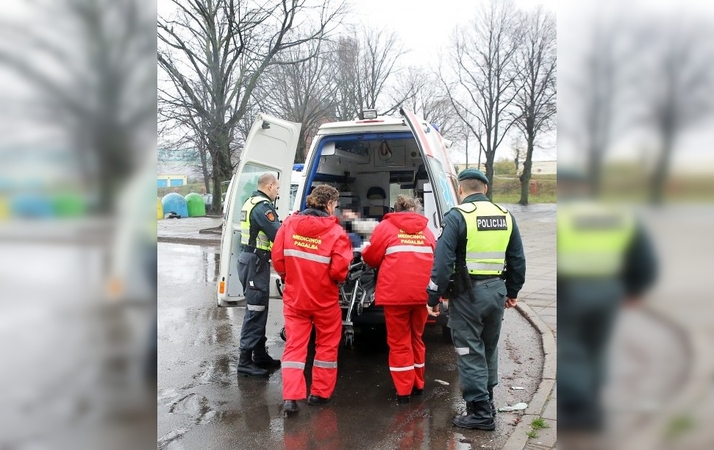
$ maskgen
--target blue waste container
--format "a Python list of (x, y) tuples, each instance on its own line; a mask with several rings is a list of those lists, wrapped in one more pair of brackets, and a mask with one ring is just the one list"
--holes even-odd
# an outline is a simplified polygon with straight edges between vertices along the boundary
[(181, 195), (177, 193), (169, 193), (162, 198), (162, 201), (164, 216), (173, 212), (175, 214), (182, 218), (186, 218), (189, 217), (187, 204), (185, 198)]

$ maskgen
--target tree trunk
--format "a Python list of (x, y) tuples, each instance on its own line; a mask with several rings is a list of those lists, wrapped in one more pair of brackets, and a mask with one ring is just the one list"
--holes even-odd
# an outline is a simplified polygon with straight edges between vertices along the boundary
[(228, 181), (232, 178), (233, 172), (230, 156), (230, 151), (229, 140), (226, 132), (220, 129), (212, 133), (209, 137), (208, 143), (211, 153), (212, 161), (214, 189), (212, 206), (214, 211), (221, 211), (221, 199), (222, 191), (221, 186), (223, 181)]
[(493, 199), (493, 192), (494, 182), (493, 175), (494, 173), (493, 164), (495, 156), (495, 152), (494, 151), (490, 152), (486, 152), (486, 162), (485, 164), (486, 174), (485, 174), (490, 183), (489, 187), (486, 194), (490, 201)]
[(201, 167), (204, 181), (204, 185), (208, 193), (214, 192), (211, 190), (210, 181), (206, 152), (206, 149), (203, 147), (199, 147), (199, 154), (201, 163)]
[(655, 168), (651, 181), (651, 191), (650, 200), (651, 204), (658, 206), (662, 204), (664, 200), (665, 190), (668, 171), (668, 167), (670, 163), (673, 146), (673, 133), (669, 130), (664, 129), (662, 152)]
[(523, 170), (521, 176), (519, 177), (521, 185), (521, 194), (519, 204), (524, 205), (529, 205), (529, 191), (532, 172), (532, 153), (533, 155), (535, 136), (531, 131), (527, 137), (527, 149), (526, 158), (523, 164)]
[[(222, 212), (222, 207), (221, 200), (222, 194), (221, 185), (221, 181), (218, 176), (214, 176), (212, 180), (213, 182), (213, 187), (211, 190), (213, 194), (212, 199), (212, 204), (211, 206), (214, 213)], [(214, 174), (218, 174), (218, 165), (217, 158), (212, 158), (212, 170)]]
[(299, 137), (297, 148), (294, 161), (296, 163), (304, 163), (305, 161), (307, 150), (306, 146), (307, 140), (307, 128), (303, 123)]
[(602, 155), (603, 149), (593, 146), (588, 153), (590, 154), (589, 161), (589, 179), (590, 189), (593, 197), (599, 197), (601, 190), (601, 175)]

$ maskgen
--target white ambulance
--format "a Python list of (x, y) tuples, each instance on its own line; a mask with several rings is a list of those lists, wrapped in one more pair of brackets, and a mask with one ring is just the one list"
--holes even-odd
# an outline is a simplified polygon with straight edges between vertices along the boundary
[[(337, 188), (341, 194), (339, 209), (349, 208), (363, 218), (379, 221), (388, 212), (399, 194), (407, 194), (420, 199), (431, 230), (438, 237), (444, 214), (457, 203), (457, 176), (447, 154), (448, 141), (442, 138), (437, 129), (410, 111), (400, 110), (400, 117), (378, 117), (374, 111), (364, 111), (360, 120), (327, 123), (322, 125), (314, 137), (302, 171), (293, 171), (293, 164), (300, 128), (299, 124), (260, 114), (249, 133), (239, 166), (230, 184), (225, 207), (219, 276), (217, 290), (217, 302), (219, 306), (243, 306), (243, 289), (237, 275), (237, 260), (240, 244), (240, 210), (247, 198), (256, 188), (258, 176), (266, 172), (274, 172), (281, 182), (281, 195), (276, 201), (276, 209), (282, 221), (291, 211), (304, 209), (306, 198), (312, 187), (326, 183)], [(271, 296), (280, 296), (279, 278), (275, 275), (271, 283)], [(297, 185), (294, 189), (294, 203), (290, 204), (290, 184)]]

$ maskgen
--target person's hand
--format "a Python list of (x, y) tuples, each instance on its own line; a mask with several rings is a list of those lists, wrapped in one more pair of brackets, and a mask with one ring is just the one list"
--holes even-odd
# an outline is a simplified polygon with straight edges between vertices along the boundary
[(439, 311), (439, 306), (438, 304), (433, 307), (431, 307), (427, 304), (426, 306), (428, 314), (429, 315), (435, 317), (439, 316), (440, 312)]
[(505, 308), (510, 308), (515, 307), (517, 303), (517, 299), (516, 298), (512, 298), (508, 297), (507, 296), (505, 304)]

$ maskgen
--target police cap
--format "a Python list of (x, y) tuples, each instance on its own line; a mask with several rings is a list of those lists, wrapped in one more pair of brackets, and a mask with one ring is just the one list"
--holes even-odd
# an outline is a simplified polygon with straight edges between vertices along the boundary
[(486, 184), (489, 184), (488, 178), (486, 176), (483, 172), (477, 169), (469, 168), (462, 171), (458, 174), (458, 180), (460, 181), (470, 179), (474, 179), (479, 180)]

